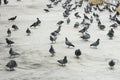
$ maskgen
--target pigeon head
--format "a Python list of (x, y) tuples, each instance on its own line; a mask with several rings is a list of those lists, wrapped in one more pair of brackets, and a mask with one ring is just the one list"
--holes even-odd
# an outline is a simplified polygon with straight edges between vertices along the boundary
[(98, 41), (100, 41), (99, 37), (97, 40)]
[(65, 64), (66, 62), (67, 64), (67, 56), (65, 56), (63, 60)]
[(8, 38), (5, 39), (8, 40)]
[(53, 45), (51, 45), (51, 48), (53, 48)]
[(12, 48), (9, 49), (12, 50)]
[(68, 41), (67, 37), (65, 37), (65, 40)]

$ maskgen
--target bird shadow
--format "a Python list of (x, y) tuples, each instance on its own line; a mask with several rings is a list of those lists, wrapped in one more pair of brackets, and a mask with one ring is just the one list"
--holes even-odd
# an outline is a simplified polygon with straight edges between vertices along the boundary
[(11, 72), (11, 71), (15, 71), (15, 69), (7, 69), (7, 68), (4, 70)]
[(75, 56), (74, 58), (76, 59), (80, 59), (80, 57)]
[(11, 48), (13, 46), (11, 45), (6, 45), (5, 48)]
[(89, 47), (92, 49), (99, 49), (96, 47)]
[(67, 66), (66, 65), (58, 64), (58, 66), (63, 67)]
[(11, 37), (11, 35), (7, 35), (6, 37)]

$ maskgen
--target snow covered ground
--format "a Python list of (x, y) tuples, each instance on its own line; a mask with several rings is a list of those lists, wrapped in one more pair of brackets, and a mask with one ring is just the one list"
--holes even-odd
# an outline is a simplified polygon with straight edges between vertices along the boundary
[[(44, 12), (43, 8), (46, 8), (46, 4), (48, 4), (51, 2), (48, 0), (23, 0), (20, 2), (15, 1), (17, 0), (9, 0), (9, 4), (7, 5), (1, 5), (0, 8), (0, 15), (1, 13), (0, 20), (0, 73), (0, 80), (120, 80), (120, 47), (120, 27), (119, 27), (113, 31), (115, 31), (115, 36), (113, 40), (109, 40), (108, 36), (106, 35), (110, 29), (109, 24), (110, 26), (113, 22), (109, 22), (109, 12), (107, 11), (102, 12), (96, 11), (96, 13), (100, 14), (100, 18), (102, 22), (106, 27), (104, 31), (99, 30), (96, 22), (94, 19), (94, 23), (89, 27), (91, 28), (87, 31), (90, 33), (91, 37), (89, 41), (85, 41), (80, 38), (81, 34), (77, 32), (83, 27), (81, 26), (78, 28), (73, 28), (74, 24), (76, 21), (80, 22), (82, 21), (83, 15), (83, 10), (84, 6), (88, 3), (84, 2), (83, 8), (78, 8), (77, 11), (73, 11), (70, 16), (71, 22), (68, 26), (65, 18), (63, 18), (62, 14), (64, 10), (61, 6), (61, 3), (51, 9), (49, 13)], [(16, 43), (12, 46), (14, 48), (13, 49), (21, 54), (20, 56), (16, 58), (11, 58), (14, 59), (18, 63), (18, 67), (13, 71), (6, 71), (5, 68), (6, 63), (10, 60), (9, 55), (9, 47), (5, 46), (7, 45), (5, 39), (7, 37), (7, 33), (6, 32), (9, 27), (12, 31), (12, 36), (8, 38), (12, 40)], [(65, 22), (62, 26), (60, 34), (57, 39), (56, 44), (53, 44), (54, 49), (55, 47), (56, 55), (53, 57), (50, 56), (49, 49), (51, 45), (50, 43), (51, 43), (49, 39), (50, 33), (57, 29), (58, 25), (55, 24), (60, 20), (64, 20)], [(34, 22), (35, 22), (37, 17), (40, 18), (41, 22), (42, 22), (40, 26), (39, 25), (37, 29), (30, 29), (32, 32), (31, 36), (26, 36), (26, 29)], [(58, 59), (62, 59), (65, 56), (69, 57), (68, 58), (68, 62), (65, 67), (60, 66), (57, 62)], [(99, 37), (100, 39), (100, 44), (97, 49), (92, 49), (89, 45), (98, 39)], [(75, 48), (68, 48), (65, 44), (65, 37), (69, 37), (68, 38), (75, 46)], [(109, 67), (108, 62), (113, 58), (116, 62), (115, 69), (110, 71)], [(76, 59), (75, 55), (74, 53), (76, 49), (81, 49), (82, 53), (80, 57), (80, 59)], [(18, 25), (19, 29), (18, 31), (13, 31), (10, 27), (14, 24)], [(82, 15), (82, 18), (78, 19), (74, 18), (74, 13), (77, 12), (78, 10), (81, 17)], [(12, 22), (7, 20), (9, 18), (16, 15), (18, 16), (16, 20)], [(88, 15), (92, 15), (92, 13)]]

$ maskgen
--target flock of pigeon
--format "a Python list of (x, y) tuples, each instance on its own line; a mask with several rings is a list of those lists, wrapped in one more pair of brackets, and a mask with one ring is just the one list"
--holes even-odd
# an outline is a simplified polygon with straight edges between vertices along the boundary
[[(83, 29), (79, 30), (79, 33), (83, 36), (79, 37), (86, 41), (88, 41), (91, 37), (89, 33), (88, 34), (88, 30), (93, 22), (93, 20), (96, 20), (98, 25), (98, 27), (100, 30), (104, 30), (106, 27), (107, 26), (103, 25), (99, 17), (100, 15), (97, 13), (94, 12), (97, 11), (102, 12), (106, 10), (110, 12), (111, 13), (114, 13), (114, 15), (112, 15), (110, 14), (109, 17), (110, 21), (114, 22), (114, 24), (110, 25), (111, 28), (106, 35), (112, 40), (114, 36), (114, 29), (118, 27), (119, 24), (120, 26), (120, 20), (118, 18), (119, 14), (120, 13), (116, 12), (115, 8), (119, 6), (119, 2), (117, 5), (110, 4), (105, 2), (102, 4), (105, 4), (104, 7), (100, 8), (102, 7), (100, 5), (96, 5), (90, 4), (88, 3), (84, 9), (83, 19), (81, 23), (77, 22), (74, 24), (74, 28), (78, 28), (81, 24), (83, 27)], [(58, 28), (52, 32), (51, 32), (49, 37), (50, 37), (51, 44), (52, 44), (49, 50), (49, 52), (51, 55), (51, 57), (54, 57), (56, 52), (53, 46), (57, 41), (57, 37), (59, 33), (60, 34), (61, 29), (65, 21), (69, 24), (71, 22), (70, 17), (69, 18), (71, 12), (74, 11), (79, 8), (82, 7), (84, 2), (87, 2), (87, 0), (74, 1), (76, 2), (71, 4), (72, 0), (66, 0), (65, 3), (62, 4), (62, 8), (64, 9), (63, 16), (65, 19), (65, 20), (66, 21), (61, 20), (56, 23), (58, 26)], [(8, 38), (12, 36), (11, 35), (12, 32), (10, 28), (9, 27), (7, 31), (7, 35), (6, 42), (8, 47), (10, 47), (9, 54), (10, 54), (10, 58), (13, 58), (18, 55), (19, 57), (20, 53), (14, 51), (11, 45), (16, 43)], [(47, 7), (44, 11), (49, 14), (50, 10), (50, 8), (53, 8), (53, 5), (57, 5), (63, 1), (61, 0), (50, 0), (51, 3), (46, 5)], [(31, 24), (29, 28), (27, 28), (26, 32), (27, 36), (30, 36), (31, 32), (30, 28), (35, 28), (41, 24), (41, 20), (38, 18), (37, 17), (37, 21), (33, 22), (33, 24)], [(15, 66), (16, 68), (17, 66), (17, 62), (15, 60), (11, 60), (7, 63), (6, 67), (8, 67), (10, 71), (13, 71)], [(65, 66), (65, 63), (66, 65), (68, 61), (67, 56), (64, 56), (64, 58), (57, 61), (61, 66)], [(71, 43), (67, 37), (65, 37), (65, 43), (68, 48), (73, 47), (74, 49), (75, 45), (72, 42)], [(100, 43), (100, 38), (98, 38), (95, 42), (90, 44), (90, 47), (93, 47), (97, 49), (97, 45), (98, 47)], [(80, 49), (76, 49), (75, 52), (76, 58), (79, 58), (82, 54), (81, 50)], [(114, 68), (115, 62), (114, 60), (111, 60), (108, 64), (112, 70)], [(15, 31), (19, 30), (19, 27), (17, 25), (13, 24), (12, 27), (14, 30)], [(78, 19), (81, 19), (79, 12), (77, 12), (73, 15)], [(15, 21), (17, 17), (18, 16), (15, 16), (8, 19), (10, 21)], [(90, 17), (88, 16), (90, 13), (94, 13)]]

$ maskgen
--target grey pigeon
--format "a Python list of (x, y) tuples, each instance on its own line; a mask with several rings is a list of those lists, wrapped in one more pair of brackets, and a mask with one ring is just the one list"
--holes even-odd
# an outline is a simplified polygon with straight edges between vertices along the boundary
[(80, 17), (79, 12), (77, 12), (74, 14), (76, 18), (81, 18), (81, 15)]
[(75, 49), (75, 54), (78, 59), (81, 54), (81, 50), (79, 49), (78, 49), (76, 51)]
[(11, 47), (9, 51), (10, 57), (10, 59), (13, 55), (15, 58), (16, 55), (20, 55), (20, 54), (16, 52), (15, 52)]
[(17, 67), (17, 64), (15, 60), (10, 60), (6, 65), (6, 67), (8, 67), (10, 71), (14, 71), (14, 67)]
[(90, 34), (86, 33), (82, 35), (81, 38), (85, 40), (91, 39), (90, 38)]
[(51, 33), (52, 36), (57, 36), (57, 35), (56, 31), (52, 32)]
[(118, 26), (118, 25), (119, 24), (115, 23), (111, 25), (110, 26), (110, 27), (115, 28), (119, 27)]
[(47, 9), (44, 9), (45, 12), (51, 12)]
[(55, 50), (51, 44), (50, 50), (49, 48), (49, 52), (53, 55), (50, 56), (54, 56), (56, 52), (55, 51)]
[(60, 26), (65, 22), (61, 20), (56, 23)]
[(70, 41), (69, 42), (66, 36), (65, 41), (65, 43), (68, 47), (69, 49), (70, 46), (75, 47)]
[(83, 34), (85, 31), (86, 33), (87, 28), (85, 26), (84, 28), (79, 31), (79, 32)]
[(98, 37), (97, 41), (93, 42), (95, 43), (90, 44), (90, 46), (93, 46), (97, 48), (97, 47), (99, 44), (100, 39)]
[(15, 31), (19, 29), (17, 25), (13, 24), (12, 27)]
[(53, 44), (54, 41), (56, 43), (57, 36), (50, 35), (50, 40)]
[(49, 4), (45, 5), (49, 8), (53, 8), (51, 4)]
[(68, 62), (67, 57), (66, 55), (64, 58), (65, 59), (57, 60), (58, 64), (59, 62), (62, 66), (66, 66), (64, 65)]
[(11, 30), (8, 28), (7, 33), (9, 38), (11, 35)]
[(53, 31), (56, 32), (58, 34), (59, 34), (61, 30), (61, 26), (59, 26), (57, 30)]
[(17, 16), (13, 16), (15, 17), (12, 17), (7, 20), (12, 21), (16, 20)]
[(28, 27), (26, 31), (28, 37), (29, 35), (30, 37), (31, 31)]
[(15, 42), (7, 38), (6, 37), (6, 42), (8, 46), (12, 46), (10, 45), (15, 43)]
[(77, 22), (74, 24), (74, 28), (78, 28), (80, 24), (78, 23), (80, 22)]
[(115, 63), (112, 59), (108, 64), (109, 64), (111, 70), (112, 69), (113, 69), (115, 65)]
[(108, 30), (110, 31), (106, 34), (108, 35), (110, 39), (113, 39), (114, 35), (114, 32), (112, 28), (111, 30)]
[(71, 20), (70, 19), (69, 17), (67, 20), (67, 24), (69, 24)]

